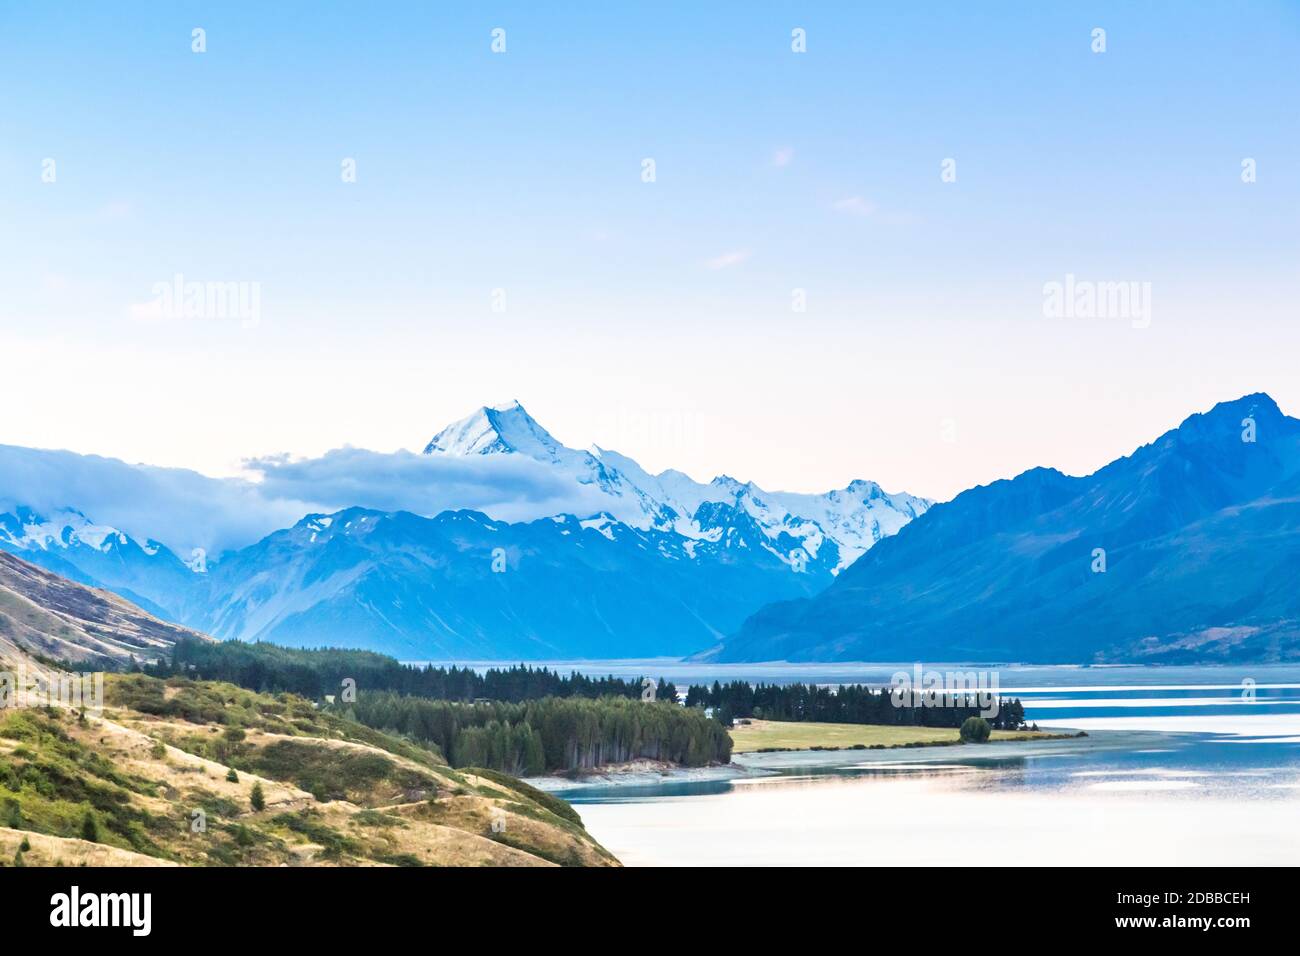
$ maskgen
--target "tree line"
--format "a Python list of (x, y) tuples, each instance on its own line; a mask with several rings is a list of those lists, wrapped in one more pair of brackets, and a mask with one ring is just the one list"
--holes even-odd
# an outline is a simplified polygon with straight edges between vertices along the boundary
[[(644, 693), (643, 678), (591, 677), (575, 672), (565, 676), (544, 667), (532, 667), (522, 664), (505, 668), (490, 668), (481, 674), (468, 667), (413, 666), (376, 652), (336, 648), (290, 648), (262, 642), (223, 641), (214, 643), (186, 640), (177, 643), (170, 660), (164, 659), (142, 667), (150, 676), (165, 677), (180, 675), (196, 679), (226, 681), (258, 692), (291, 692), (314, 700), (339, 692), (345, 679), (355, 681), (356, 688), (369, 692), (389, 692), (432, 699), (470, 702), (480, 699), (509, 702), (520, 702), (548, 697), (579, 698), (619, 697), (640, 699)], [(677, 687), (661, 678), (655, 685), (655, 700), (676, 700)]]
[[(909, 726), (958, 727), (969, 717), (983, 715), (975, 699), (965, 697), (937, 706), (920, 706), (906, 700), (899, 702), (891, 698), (889, 687), (877, 689), (858, 684), (829, 687), (798, 683), (782, 685), (735, 681), (724, 684), (715, 681), (711, 686), (691, 685), (686, 696), (687, 708), (712, 707), (714, 716), (727, 726), (736, 718)], [(998, 698), (998, 715), (987, 718), (993, 729), (1015, 730), (1025, 726), (1024, 709), (1019, 699)]]

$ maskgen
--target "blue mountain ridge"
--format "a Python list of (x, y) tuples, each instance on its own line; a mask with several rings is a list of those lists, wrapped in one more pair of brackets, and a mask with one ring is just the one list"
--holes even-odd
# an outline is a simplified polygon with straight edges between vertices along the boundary
[[(293, 646), (337, 645), (377, 650), (408, 658), (512, 658), (682, 655), (716, 643), (768, 597), (810, 595), (825, 587), (840, 557), (829, 541), (795, 573), (787, 559), (800, 541), (771, 541), (744, 510), (709, 502), (699, 509), (699, 520), (712, 539), (692, 540), (670, 531), (636, 529), (604, 515), (582, 520), (566, 515), (510, 524), (473, 511), (450, 511), (431, 517), (354, 508), (329, 515), (312, 515), (218, 561), (198, 575), (163, 547), (149, 553), (130, 542), (104, 550), (76, 540), (61, 548), (17, 548), (0, 537), (0, 547), (85, 584), (111, 589), (167, 618), (222, 638), (260, 639)], [(774, 549), (787, 546), (786, 561)]]
[(1075, 663), (1128, 661), (1161, 663), (1274, 661), (1300, 659), (1300, 423), (1284, 414), (1269, 396), (1258, 392), (1191, 416), (1159, 439), (1085, 477), (1072, 477), (1044, 467), (967, 491), (922, 515), (863, 555), (818, 596), (772, 603), (760, 610), (708, 657), (717, 661), (955, 660)]

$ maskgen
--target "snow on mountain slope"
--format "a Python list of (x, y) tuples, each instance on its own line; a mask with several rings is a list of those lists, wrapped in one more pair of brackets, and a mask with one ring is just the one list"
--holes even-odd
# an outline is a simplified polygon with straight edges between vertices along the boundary
[(766, 491), (751, 482), (740, 482), (724, 474), (705, 485), (674, 469), (653, 476), (632, 459), (615, 451), (594, 446), (589, 452), (567, 448), (531, 417), (517, 400), (500, 406), (484, 407), (439, 432), (426, 446), (426, 454), (465, 455), (520, 454), (557, 467), (581, 483), (597, 485), (611, 500), (610, 513), (635, 527), (675, 532), (689, 539), (701, 539), (719, 531), (705, 528), (699, 517), (705, 504), (727, 504), (749, 515), (773, 544), (771, 548), (788, 562), (795, 547), (815, 559), (825, 539), (835, 542), (839, 558), (831, 573), (837, 573), (883, 538), (893, 534), (932, 505), (932, 501), (907, 494), (887, 494), (875, 482), (856, 480), (847, 487), (819, 495)]
[(141, 542), (116, 527), (97, 523), (75, 508), (65, 508), (43, 514), (29, 507), (20, 506), (0, 515), (0, 551), (7, 551), (84, 585), (111, 589), (157, 616), (172, 617), (164, 608), (178, 607), (182, 596), (198, 588), (208, 563), (202, 558), (187, 565), (163, 544), (149, 538)]
[[(127, 534), (113, 527), (96, 524), (76, 509), (67, 509), (44, 516), (26, 508), (17, 508), (13, 513), (0, 515), (0, 541), (18, 550), (38, 549), (48, 551), (54, 548), (69, 549), (81, 544), (103, 553), (133, 543)], [(137, 545), (147, 555), (155, 554), (159, 547), (156, 542), (147, 541)]]
[(518, 454), (553, 467), (577, 483), (598, 487), (610, 500), (610, 511), (621, 520), (640, 528), (665, 528), (671, 526), (676, 516), (664, 513), (662, 506), (616, 470), (608, 468), (600, 459), (588, 452), (568, 448), (560, 443), (527, 413), (519, 402), (513, 401), (499, 406), (484, 406), (465, 418), (446, 427), (431, 439), (424, 449), (424, 454), (455, 456)]
[(791, 515), (799, 515), (815, 523), (841, 547), (841, 569), (850, 564), (882, 539), (898, 532), (903, 526), (929, 509), (934, 502), (905, 493), (886, 494), (875, 482), (860, 480), (851, 481), (850, 486), (820, 495), (777, 492), (764, 495), (768, 500)]

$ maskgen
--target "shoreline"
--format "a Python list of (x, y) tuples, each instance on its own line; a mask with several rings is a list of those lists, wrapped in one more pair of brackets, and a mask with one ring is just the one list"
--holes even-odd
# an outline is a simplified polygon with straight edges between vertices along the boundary
[(876, 765), (980, 761), (1020, 756), (1046, 756), (1056, 753), (1157, 747), (1186, 735), (1176, 733), (1151, 731), (1099, 730), (1080, 738), (1073, 733), (1052, 735), (1051, 739), (995, 741), (982, 744), (901, 745), (876, 749), (804, 750), (735, 753), (730, 764), (694, 768), (669, 766), (647, 761), (603, 767), (577, 778), (550, 775), (524, 778), (525, 782), (541, 790), (559, 795), (584, 790), (605, 790), (768, 777), (804, 770), (865, 767)]
[(780, 753), (804, 753), (808, 752), (825, 753), (931, 748), (962, 746), (982, 747), (995, 743), (1033, 743), (1080, 738), (1090, 736), (1085, 730), (1073, 732), (1049, 733), (1045, 732), (1019, 737), (1004, 738), (980, 743), (971, 743), (960, 739), (910, 742), (889, 744), (859, 744), (839, 746), (816, 745), (805, 747), (770, 747), (744, 751), (733, 751), (733, 757)]

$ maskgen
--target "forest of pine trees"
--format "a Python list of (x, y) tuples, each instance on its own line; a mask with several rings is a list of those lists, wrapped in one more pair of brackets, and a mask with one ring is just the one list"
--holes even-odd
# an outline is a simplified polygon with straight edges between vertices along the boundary
[(640, 759), (658, 760), (695, 767), (730, 760), (731, 740), (725, 728), (698, 709), (683, 708), (674, 703), (645, 702), (624, 697), (584, 698), (547, 698), (520, 703), (497, 702), (469, 704), (417, 698), (391, 693), (370, 693), (343, 707), (343, 713), (370, 727), (396, 732), (438, 747), (453, 767), (477, 766), (522, 775), (592, 768), (604, 764)]

